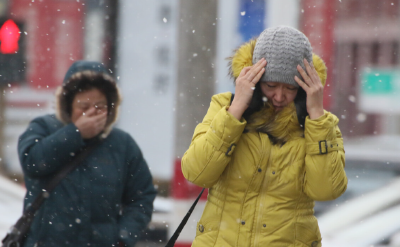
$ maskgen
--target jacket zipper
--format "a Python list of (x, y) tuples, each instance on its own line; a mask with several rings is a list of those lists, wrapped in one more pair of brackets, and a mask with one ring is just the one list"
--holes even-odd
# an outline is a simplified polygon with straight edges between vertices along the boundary
[[(270, 163), (271, 157), (271, 153), (272, 145), (269, 151), (268, 162), (265, 167), (266, 171), (265, 170), (263, 181), (260, 192), (261, 195), (258, 207), (258, 213), (256, 223), (256, 229), (254, 243), (254, 247), (256, 247), (258, 244), (262, 227), (261, 228), (262, 210), (262, 206), (265, 196), (264, 190), (265, 191), (266, 191), (268, 183), (267, 175), (268, 167)], [(259, 133), (259, 135), (261, 139), (262, 147), (262, 151), (261, 157), (258, 168), (259, 166), (260, 168), (264, 158), (264, 156), (265, 152), (266, 154), (265, 147), (265, 139), (263, 138), (261, 133)]]

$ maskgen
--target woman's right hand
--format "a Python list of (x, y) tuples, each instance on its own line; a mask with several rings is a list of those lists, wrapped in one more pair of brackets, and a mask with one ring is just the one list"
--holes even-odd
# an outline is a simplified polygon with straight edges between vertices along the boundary
[(89, 139), (94, 137), (104, 130), (107, 119), (107, 110), (105, 111), (100, 111), (95, 108), (96, 107), (91, 107), (85, 114), (79, 117), (74, 123), (77, 128), (79, 131), (83, 139)]
[(267, 63), (263, 57), (255, 64), (251, 66), (243, 68), (236, 80), (235, 92), (235, 96), (233, 101), (231, 105), (228, 110), (234, 117), (240, 120), (243, 114), (248, 107), (251, 101), (254, 91), (256, 85), (265, 71), (265, 67)]

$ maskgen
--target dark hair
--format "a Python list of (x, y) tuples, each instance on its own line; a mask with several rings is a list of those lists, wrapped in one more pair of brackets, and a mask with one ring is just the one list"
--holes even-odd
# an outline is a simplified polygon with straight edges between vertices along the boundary
[(257, 83), (250, 103), (248, 108), (247, 108), (243, 114), (243, 118), (245, 118), (247, 122), (248, 121), (251, 115), (256, 112), (260, 111), (262, 109), (263, 105), (262, 97), (263, 97), (261, 89), (260, 83)]

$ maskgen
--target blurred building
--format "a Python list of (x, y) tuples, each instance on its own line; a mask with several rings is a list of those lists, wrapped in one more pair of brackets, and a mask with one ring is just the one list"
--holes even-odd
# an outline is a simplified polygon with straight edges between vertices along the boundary
[[(2, 125), (1, 130), (2, 156), (1, 162), (3, 171), (9, 175), (21, 178), (22, 174), (19, 165), (17, 150), (18, 137), (25, 129), (30, 120), (36, 116), (54, 112), (54, 91), (60, 85), (67, 70), (74, 61), (83, 59), (100, 61), (113, 70), (115, 66), (116, 10), (117, 1), (107, 0), (100, 1), (94, 0), (71, 0), (65, 1), (43, 0), (11, 0), (7, 1), (0, 1), (0, 12), (3, 19), (10, 19), (19, 24), (20, 46), (13, 56), (23, 55), (23, 63), (15, 64), (10, 55), (1, 60), (3, 69), (7, 66), (7, 71), (12, 71), (24, 76), (4, 80), (5, 71), (2, 71), (1, 89), (3, 96), (1, 103)], [(5, 44), (3, 36), (0, 43)]]
[[(25, 129), (29, 121), (36, 116), (54, 112), (54, 89), (62, 83), (64, 74), (73, 62), (81, 59), (102, 61), (115, 75), (122, 90), (123, 100), (118, 126), (131, 134), (139, 144), (155, 178), (169, 182), (175, 178), (175, 199), (187, 199), (196, 195), (197, 189), (184, 180), (179, 169), (180, 157), (188, 146), (196, 124), (201, 121), (208, 107), (211, 94), (234, 90), (233, 81), (228, 75), (227, 57), (232, 56), (234, 48), (256, 36), (267, 27), (286, 25), (300, 29), (308, 36), (315, 52), (323, 58), (328, 67), (328, 78), (324, 93), (324, 107), (341, 118), (339, 125), (345, 138), (385, 134), (400, 135), (400, 117), (386, 109), (376, 112), (366, 110), (360, 103), (363, 73), (367, 69), (397, 69), (399, 62), (400, 17), (399, 8), (400, 0), (244, 0), (218, 0), (210, 13), (217, 14), (204, 21), (210, 24), (206, 30), (180, 24), (189, 20), (180, 17), (179, 10), (181, 6), (179, 0), (155, 0), (143, 1), (121, 0), (0, 0), (0, 16), (14, 20), (21, 26), (21, 48), (24, 53), (24, 79), (1, 84), (4, 97), (0, 99), (1, 129), (0, 133), (2, 165), (11, 176), (22, 176), (16, 150), (18, 137)], [(199, 45), (201, 50), (187, 51), (185, 63), (193, 69), (187, 80), (190, 90), (178, 88), (178, 55), (184, 48), (178, 39), (179, 32), (185, 32), (198, 39), (193, 42)], [(188, 97), (186, 107), (192, 110), (185, 117), (177, 119), (177, 97)], [(173, 229), (189, 207), (187, 203), (174, 206), (176, 213), (169, 229)], [(208, 55), (207, 66), (212, 69), (210, 74), (205, 75), (195, 66), (204, 53)], [(197, 224), (189, 222), (182, 235), (186, 237), (186, 245), (190, 245)], [(211, 47), (200, 47), (205, 34), (213, 37), (215, 44)], [(203, 102), (196, 108), (191, 108), (190, 97), (200, 97)], [(208, 82), (212, 92), (200, 92), (197, 85)], [(193, 217), (200, 217), (201, 204), (196, 210)]]
[[(322, 55), (329, 68), (327, 86), (325, 90), (325, 107), (336, 114), (340, 119), (340, 127), (345, 137), (354, 137), (366, 135), (374, 135), (385, 134), (389, 135), (400, 134), (399, 115), (397, 109), (392, 112), (379, 101), (373, 103), (378, 106), (382, 104), (382, 108), (375, 110), (366, 109), (361, 104), (360, 98), (362, 83), (362, 74), (365, 69), (389, 69), (398, 68), (399, 62), (399, 42), (400, 36), (399, 1), (385, 0), (376, 1), (371, 0), (322, 1), (312, 0), (302, 0), (301, 28), (310, 39), (315, 52)], [(394, 109), (400, 107), (393, 105)]]
[[(72, 62), (79, 59), (103, 61), (115, 74), (123, 91), (124, 100), (118, 125), (133, 135), (141, 146), (155, 177), (167, 180), (172, 178), (176, 156), (183, 151), (174, 151), (175, 137), (181, 133), (175, 126), (192, 130), (206, 111), (211, 95), (206, 95), (201, 110), (192, 113), (197, 114), (194, 123), (176, 122), (176, 99), (179, 95), (177, 84), (177, 54), (181, 49), (177, 45), (177, 28), (184, 20), (179, 19), (179, 0), (166, 0), (150, 2), (99, 0), (68, 0), (64, 1), (44, 0), (2, 0), (0, 4), (0, 14), (23, 24), (21, 35), (24, 39), (23, 47), (25, 56), (24, 81), (5, 84), (4, 130), (2, 163), (12, 173), (20, 173), (16, 151), (17, 138), (32, 117), (54, 111), (53, 94), (56, 87), (61, 84), (65, 72)], [(234, 90), (232, 79), (228, 75), (226, 58), (243, 42), (256, 36), (268, 26), (289, 25), (300, 29), (309, 37), (315, 52), (325, 60), (329, 69), (324, 101), (325, 108), (339, 116), (341, 129), (345, 137), (380, 134), (399, 134), (399, 117), (394, 113), (365, 111), (359, 104), (362, 71), (366, 68), (393, 68), (398, 66), (399, 20), (399, 1), (349, 0), (344, 1), (292, 0), (219, 0), (215, 19), (212, 23), (216, 29), (215, 48), (211, 64), (214, 93)], [(199, 58), (206, 51), (192, 52), (189, 64)], [(185, 133), (183, 146), (188, 146), (191, 136)], [(201, 30), (187, 29), (195, 37)]]
[[(399, 246), (395, 239), (398, 226), (386, 220), (381, 224), (370, 219), (384, 219), (383, 214), (389, 219), (398, 217), (399, 213), (392, 210), (399, 202), (389, 202), (392, 207), (385, 205), (378, 209), (373, 206), (374, 202), (383, 202), (377, 197), (384, 195), (383, 190), (393, 185), (400, 174), (399, 169), (400, 105), (399, 52), (400, 30), (400, 1), (376, 0), (354, 0), (332, 1), (302, 0), (300, 27), (310, 39), (314, 52), (322, 56), (328, 67), (328, 78), (324, 93), (324, 106), (340, 118), (339, 126), (345, 139), (346, 161), (346, 173), (349, 180), (347, 190), (340, 198), (329, 202), (316, 202), (315, 211), (318, 215), (323, 236), (323, 246), (330, 244), (330, 238), (341, 240), (328, 246)], [(341, 226), (330, 233), (325, 230), (348, 218), (346, 214), (354, 216), (360, 212), (360, 207), (348, 208), (355, 203), (369, 197), (371, 203), (363, 203), (364, 207), (369, 213), (359, 217), (356, 223)], [(395, 189), (386, 193), (389, 199), (395, 198), (398, 193)], [(319, 217), (321, 213), (330, 210), (335, 213)], [(331, 222), (324, 221), (331, 217)]]

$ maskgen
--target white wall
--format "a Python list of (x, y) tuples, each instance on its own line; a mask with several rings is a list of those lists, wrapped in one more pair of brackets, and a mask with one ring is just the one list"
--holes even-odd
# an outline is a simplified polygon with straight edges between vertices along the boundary
[[(154, 177), (168, 180), (172, 177), (174, 142), (174, 108), (175, 80), (176, 68), (175, 64), (176, 14), (176, 0), (156, 0), (142, 1), (120, 0), (119, 34), (118, 41), (118, 58), (117, 77), (123, 95), (123, 99), (118, 126), (131, 134), (141, 148), (145, 158)], [(160, 79), (164, 76), (169, 78), (164, 85)], [(168, 57), (167, 61), (161, 57)]]
[(5, 165), (9, 174), (19, 175), (23, 174), (22, 171), (19, 160), (18, 152), (17, 148), (19, 137), (27, 128), (30, 121), (39, 116), (49, 114), (54, 114), (55, 110), (54, 97), (54, 92), (49, 90), (36, 90), (26, 86), (19, 87), (15, 87), (7, 88), (4, 93), (5, 97), (6, 105), (4, 113), (6, 121), (3, 129), (4, 133), (2, 146), (3, 156), (1, 158)]
[(299, 28), (299, 14), (301, 13), (300, 6), (300, 0), (267, 0), (267, 8), (266, 21), (267, 27), (272, 27), (282, 25), (290, 26), (295, 28)]
[(233, 81), (228, 75), (228, 60), (225, 59), (233, 55), (233, 50), (237, 48), (242, 42), (240, 34), (238, 32), (239, 3), (239, 0), (219, 0), (218, 5), (217, 28), (217, 42), (216, 71), (216, 79), (215, 92), (218, 93), (229, 91), (234, 92), (234, 88)]

